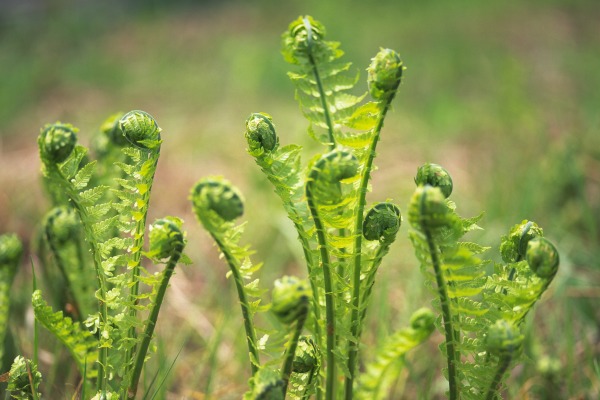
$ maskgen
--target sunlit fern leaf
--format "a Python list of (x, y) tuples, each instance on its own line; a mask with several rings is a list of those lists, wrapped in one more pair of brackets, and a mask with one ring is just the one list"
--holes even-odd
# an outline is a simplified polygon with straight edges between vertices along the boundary
[(318, 142), (331, 145), (340, 130), (334, 127), (343, 125), (354, 113), (365, 96), (356, 96), (350, 93), (358, 79), (358, 73), (350, 73), (351, 63), (339, 61), (344, 52), (339, 49), (340, 43), (324, 40), (325, 30), (322, 24), (308, 16), (299, 18), (291, 23), (288, 30), (282, 36), (283, 47), (282, 52), (286, 61), (297, 66), (296, 71), (290, 71), (288, 75), (296, 87), (296, 98), (306, 119), (314, 126), (319, 127), (319, 131), (315, 131), (313, 127), (309, 127), (309, 132)]
[(53, 312), (52, 308), (43, 299), (40, 290), (36, 290), (32, 295), (32, 303), (35, 316), (37, 320), (61, 342), (68, 349), (76, 363), (82, 376), (85, 370), (89, 378), (93, 378), (96, 371), (93, 367), (98, 357), (98, 342), (92, 333), (87, 330), (78, 322), (74, 322), (68, 317), (64, 317), (62, 311)]
[(365, 373), (361, 375), (356, 392), (356, 398), (359, 400), (372, 400), (385, 399), (389, 398), (391, 388), (398, 378), (404, 367), (406, 353), (422, 343), (428, 338), (434, 329), (433, 322), (435, 318), (434, 314), (428, 309), (421, 309), (414, 313), (411, 319), (411, 326), (398, 331), (386, 338), (385, 342), (378, 349), (373, 360), (366, 367)]

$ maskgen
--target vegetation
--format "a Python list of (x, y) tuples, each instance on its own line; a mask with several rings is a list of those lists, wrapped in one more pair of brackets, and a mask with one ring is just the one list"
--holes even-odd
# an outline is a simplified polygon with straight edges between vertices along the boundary
[[(251, 379), (245, 398), (383, 398), (413, 391), (411, 396), (432, 397), (431, 389), (415, 392), (405, 378), (421, 366), (419, 357), (428, 347), (406, 353), (427, 340), (435, 325), (444, 339), (441, 349), (446, 359), (444, 374), (448, 398), (495, 398), (524, 389), (508, 373), (517, 363), (539, 361), (537, 372), (530, 370), (521, 379), (554, 382), (558, 360), (542, 356), (539, 345), (553, 336), (531, 329), (531, 310), (557, 274), (559, 253), (536, 223), (526, 220), (514, 226), (502, 239), (496, 253), (474, 242), (497, 242), (478, 232), (481, 216), (461, 218), (450, 195), (461, 196), (445, 169), (429, 162), (417, 170), (417, 187), (405, 211), (410, 226), (409, 235), (425, 280), (436, 298), (432, 304), (435, 311), (418, 309), (407, 328), (397, 328), (402, 315), (384, 321), (385, 307), (368, 307), (371, 301), (382, 305), (391, 294), (387, 272), (379, 266), (415, 264), (405, 246), (394, 250), (402, 220), (400, 207), (388, 200), (367, 206), (377, 145), (386, 136), (383, 124), (404, 74), (404, 66), (397, 52), (381, 49), (368, 68), (370, 101), (356, 92), (358, 79), (350, 64), (343, 62), (339, 43), (327, 41), (324, 26), (307, 16), (293, 22), (283, 36), (285, 59), (295, 65), (290, 73), (303, 114), (309, 120), (309, 135), (323, 146), (303, 145), (317, 154), (307, 163), (300, 162), (305, 151), (298, 145), (282, 145), (273, 122), (282, 120), (264, 113), (251, 114), (246, 123), (247, 149), (274, 188), (297, 235), (297, 243), (285, 243), (292, 255), (273, 248), (280, 260), (266, 259), (268, 271), (250, 260), (256, 257), (242, 234), (263, 213), (246, 202), (240, 191), (222, 177), (203, 178), (193, 187), (190, 197), (194, 213), (217, 245), (230, 270), (241, 308), (245, 340), (228, 335), (238, 365), (246, 358), (248, 369), (221, 365), (216, 350), (224, 344), (223, 327), (236, 323), (221, 319), (202, 352), (209, 369), (195, 372), (207, 382), (170, 385), (211, 394), (220, 374), (235, 371)], [(136, 111), (110, 117), (92, 143), (91, 152), (76, 143), (77, 130), (69, 124), (58, 123), (45, 126), (38, 139), (46, 188), (53, 207), (44, 219), (36, 239), (40, 259), (32, 261), (42, 279), (42, 290), (33, 290), (32, 303), (37, 321), (62, 345), (48, 344), (46, 333), (34, 329), (30, 351), (18, 351), (33, 359), (17, 358), (8, 375), (11, 394), (27, 398), (52, 395), (54, 386), (72, 382), (73, 388), (60, 391), (71, 396), (135, 398), (138, 390), (147, 396), (165, 396), (169, 382), (179, 381), (171, 370), (179, 361), (166, 362), (159, 335), (151, 344), (165, 292), (177, 262), (190, 262), (182, 253), (185, 241), (180, 218), (161, 218), (146, 231), (149, 200), (162, 143), (160, 128), (147, 113)], [(38, 350), (47, 348), (61, 358), (64, 348), (70, 353), (76, 373), (41, 367)], [(406, 315), (423, 304), (419, 294), (398, 308)], [(287, 269), (273, 267), (287, 261), (306, 265), (293, 268), (294, 278)], [(276, 284), (268, 303), (265, 284), (273, 278)], [(14, 353), (13, 336), (8, 329), (6, 353)], [(155, 273), (143, 256), (154, 264), (166, 263), (163, 271)], [(432, 377), (422, 373), (408, 381), (424, 382)], [(250, 224), (236, 224), (246, 209)], [(244, 390), (240, 388), (225, 392), (238, 399)], [(383, 198), (393, 192), (387, 189), (369, 196)], [(221, 298), (215, 316), (229, 303)], [(6, 288), (15, 274), (7, 273)], [(270, 218), (279, 215), (270, 205)]]

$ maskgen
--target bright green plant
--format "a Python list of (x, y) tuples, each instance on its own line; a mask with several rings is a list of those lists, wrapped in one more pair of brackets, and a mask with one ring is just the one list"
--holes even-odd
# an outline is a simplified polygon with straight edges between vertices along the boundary
[(8, 321), (10, 302), (10, 289), (18, 267), (20, 263), (23, 251), (23, 246), (19, 238), (14, 234), (2, 234), (0, 237), (0, 365), (2, 365), (2, 361), (4, 357), (4, 345), (8, 327)]
[[(57, 123), (44, 126), (38, 139), (43, 174), (52, 199), (57, 207), (50, 211), (44, 221), (44, 235), (54, 261), (65, 281), (74, 311), (68, 317), (61, 311), (54, 311), (43, 298), (41, 290), (34, 290), (32, 301), (36, 320), (58, 339), (69, 351), (81, 377), (81, 398), (89, 398), (95, 393), (97, 398), (136, 398), (142, 369), (146, 361), (159, 312), (169, 281), (177, 264), (189, 260), (182, 254), (185, 242), (181, 219), (170, 217), (158, 220), (147, 230), (146, 221), (152, 185), (161, 146), (160, 128), (150, 115), (141, 111), (133, 111), (124, 115), (112, 116), (103, 126), (103, 133), (112, 143), (105, 143), (103, 155), (115, 163), (120, 173), (104, 164), (101, 169), (103, 176), (93, 176), (99, 161), (89, 161), (86, 148), (77, 144), (77, 129), (68, 124)], [(162, 272), (150, 273), (142, 264), (142, 255), (157, 265), (166, 264)], [(91, 258), (83, 256), (79, 234), (84, 236)], [(149, 241), (149, 250), (145, 252), (143, 247), (146, 237)]]
[[(462, 240), (464, 234), (477, 229), (482, 215), (465, 219), (456, 214), (456, 205), (447, 198), (454, 192), (451, 175), (440, 165), (428, 163), (419, 168), (415, 180), (417, 187), (408, 207), (408, 218), (411, 226), (410, 237), (428, 285), (438, 297), (433, 303), (440, 319), (429, 310), (416, 311), (409, 327), (392, 334), (363, 372), (359, 366), (361, 337), (379, 266), (395, 240), (402, 221), (400, 208), (389, 201), (374, 204), (366, 213), (369, 184), (384, 121), (400, 85), (405, 67), (397, 52), (381, 48), (368, 67), (368, 86), (372, 101), (362, 102), (367, 97), (350, 94), (359, 78), (350, 72), (351, 64), (343, 62), (339, 43), (326, 41), (325, 26), (308, 16), (293, 21), (283, 36), (283, 55), (296, 69), (288, 74), (296, 87), (296, 98), (309, 124), (308, 133), (325, 148), (304, 166), (301, 161), (301, 146), (282, 145), (272, 117), (265, 113), (253, 113), (246, 121), (247, 150), (272, 184), (297, 232), (305, 260), (310, 290), (294, 289), (295, 279), (287, 278), (277, 281), (270, 310), (287, 326), (295, 322), (294, 329), (287, 329), (283, 356), (277, 356), (280, 345), (276, 335), (263, 343), (265, 348), (256, 346), (255, 313), (265, 309), (247, 300), (247, 293), (257, 293), (258, 283), (250, 274), (259, 268), (251, 266), (248, 248), (238, 244), (241, 227), (232, 223), (243, 211), (241, 196), (228, 182), (213, 178), (201, 180), (192, 191), (192, 203), (199, 220), (213, 237), (229, 265), (238, 290), (247, 337), (252, 375), (245, 399), (309, 398), (313, 394), (319, 399), (385, 398), (403, 367), (406, 352), (423, 342), (436, 326), (446, 338), (441, 348), (446, 357), (450, 399), (499, 399), (508, 370), (519, 360), (523, 343), (522, 324), (527, 313), (542, 294), (556, 273), (559, 255), (534, 222), (525, 222), (517, 226), (503, 239), (501, 247), (504, 263), (494, 266), (494, 273), (488, 276), (486, 270), (490, 262), (481, 258), (487, 247)], [(311, 332), (313, 340), (300, 340), (303, 328)], [(289, 361), (290, 352), (296, 347), (297, 363)], [(304, 299), (300, 308), (295, 305), (299, 297)], [(281, 290), (286, 281), (289, 289)]]
[[(270, 303), (263, 304), (265, 292), (257, 276), (263, 264), (251, 262), (252, 250), (241, 242), (245, 223), (236, 223), (244, 214), (244, 198), (238, 189), (221, 177), (200, 178), (189, 195), (197, 219), (214, 240), (229, 269), (239, 300), (248, 354), (249, 388), (243, 399), (387, 399), (407, 361), (406, 354), (427, 339), (436, 327), (445, 339), (440, 348), (445, 357), (449, 399), (500, 399), (510, 369), (520, 361), (525, 343), (524, 325), (526, 316), (557, 274), (559, 253), (536, 224), (528, 220), (514, 226), (500, 243), (502, 262), (493, 264), (481, 256), (488, 248), (462, 238), (477, 228), (482, 215), (463, 219), (456, 211), (456, 204), (449, 199), (454, 189), (451, 175), (440, 165), (428, 163), (417, 169), (415, 191), (408, 206), (409, 235), (427, 285), (435, 295), (433, 309), (417, 309), (406, 328), (399, 329), (378, 345), (373, 358), (361, 354), (362, 337), (380, 266), (398, 236), (402, 221), (401, 208), (389, 200), (368, 205), (367, 195), (385, 119), (400, 86), (405, 68), (397, 51), (380, 49), (367, 69), (368, 95), (353, 95), (358, 75), (351, 72), (351, 64), (343, 61), (339, 42), (326, 41), (325, 26), (308, 16), (293, 21), (282, 37), (284, 58), (295, 67), (289, 76), (296, 86), (296, 97), (309, 124), (308, 134), (324, 147), (303, 165), (300, 145), (281, 145), (272, 116), (255, 112), (245, 120), (247, 150), (272, 184), (297, 233), (306, 266), (306, 280), (286, 275), (275, 281)], [(146, 228), (150, 196), (162, 144), (161, 129), (150, 115), (140, 110), (108, 117), (93, 144), (99, 160), (89, 161), (88, 149), (77, 144), (77, 128), (60, 122), (44, 126), (38, 139), (43, 175), (54, 208), (44, 218), (42, 237), (67, 290), (67, 308), (57, 311), (43, 299), (42, 290), (35, 290), (31, 298), (35, 317), (69, 352), (81, 378), (79, 397), (135, 399), (168, 284), (178, 262), (190, 262), (183, 253), (186, 242), (180, 218), (165, 217)], [(16, 398), (38, 398), (41, 378), (35, 363), (18, 356), (9, 373), (9, 392)], [(7, 309), (5, 288), (9, 286), (20, 254), (11, 235), (0, 237), (1, 309)], [(151, 274), (142, 263), (143, 257), (155, 265), (164, 264), (162, 271)], [(261, 328), (259, 315), (271, 316), (272, 328)], [(6, 321), (0, 320), (0, 340), (5, 334)]]

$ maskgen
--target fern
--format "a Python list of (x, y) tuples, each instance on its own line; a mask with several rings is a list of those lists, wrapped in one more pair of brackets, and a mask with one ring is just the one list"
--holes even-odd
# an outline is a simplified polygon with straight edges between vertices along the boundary
[(558, 254), (550, 242), (540, 242), (541, 229), (527, 221), (514, 227), (509, 235), (503, 238), (501, 248), (505, 264), (496, 265), (494, 274), (488, 277), (485, 272), (485, 266), (488, 262), (478, 258), (487, 248), (471, 242), (460, 241), (464, 234), (478, 228), (477, 223), (482, 216), (468, 219), (461, 218), (455, 211), (455, 204), (446, 198), (452, 191), (452, 181), (448, 173), (438, 165), (427, 164), (419, 169), (416, 180), (419, 185), (412, 198), (409, 208), (409, 219), (414, 230), (409, 234), (429, 286), (438, 294), (438, 300), (434, 303), (443, 316), (443, 324), (438, 327), (444, 332), (446, 339), (442, 347), (448, 361), (449, 399), (495, 399), (500, 397), (502, 383), (509, 369), (519, 358), (522, 339), (520, 328), (526, 314), (540, 297), (555, 274), (558, 263)]
[(8, 326), (8, 322), (10, 301), (10, 289), (21, 259), (23, 251), (23, 246), (20, 239), (14, 234), (4, 234), (0, 236), (0, 366), (4, 355), (4, 344)]
[(196, 216), (203, 226), (211, 235), (230, 268), (228, 275), (233, 277), (240, 303), (244, 323), (252, 373), (252, 376), (259, 371), (260, 363), (256, 333), (253, 320), (255, 313), (262, 310), (260, 296), (262, 292), (258, 287), (258, 280), (253, 278), (253, 274), (260, 269), (261, 264), (253, 265), (250, 260), (251, 251), (248, 246), (240, 246), (239, 241), (245, 224), (235, 225), (234, 220), (243, 214), (243, 201), (240, 193), (228, 182), (220, 178), (206, 178), (197, 182), (192, 190), (191, 199)]
[(288, 29), (282, 36), (283, 47), (282, 52), (286, 61), (297, 66), (297, 71), (287, 73), (296, 86), (296, 97), (306, 118), (310, 121), (309, 133), (318, 141), (329, 146), (332, 150), (336, 144), (336, 125), (341, 124), (350, 117), (364, 96), (355, 96), (348, 93), (354, 86), (358, 79), (358, 75), (348, 75), (352, 63), (344, 63), (339, 60), (344, 53), (339, 48), (339, 42), (325, 41), (325, 29), (323, 25), (309, 16), (299, 18), (291, 23)]
[[(70, 125), (59, 123), (45, 126), (38, 140), (45, 178), (52, 187), (60, 187), (70, 206), (75, 209), (87, 243), (90, 247), (97, 284), (87, 292), (98, 301), (98, 311), (90, 313), (84, 324), (89, 331), (58, 313), (53, 314), (40, 303), (36, 317), (61, 341), (66, 342), (68, 334), (80, 339), (86, 335), (97, 334), (98, 340), (88, 346), (96, 348), (97, 357), (88, 358), (88, 364), (82, 364), (82, 353), (76, 343), (66, 343), (86, 380), (95, 376), (98, 396), (118, 395), (122, 398), (135, 398), (141, 370), (145, 362), (152, 334), (169, 279), (177, 262), (190, 262), (182, 252), (184, 241), (180, 222), (172, 217), (162, 224), (179, 229), (180, 247), (170, 258), (163, 274), (150, 274), (141, 266), (146, 230), (146, 221), (152, 184), (158, 161), (161, 141), (159, 127), (151, 116), (141, 111), (133, 111), (120, 117), (112, 116), (103, 129), (113, 142), (111, 158), (119, 168), (118, 189), (99, 184), (115, 178), (115, 171), (103, 163), (101, 170), (105, 175), (98, 177), (96, 161), (84, 162), (88, 149), (76, 144), (76, 129)], [(69, 208), (61, 207), (50, 213), (46, 221), (46, 235), (56, 261), (77, 300), (86, 296), (84, 273), (79, 280), (73, 276), (73, 257), (69, 253), (68, 241), (73, 241), (73, 232), (59, 219), (69, 215)], [(156, 263), (161, 263), (162, 253), (155, 253), (152, 231), (150, 237), (151, 251), (146, 255)], [(146, 311), (149, 315), (144, 319), (139, 318), (138, 314)], [(83, 257), (79, 257), (77, 268), (82, 269)]]
[(40, 372), (38, 371), (37, 366), (34, 362), (21, 356), (17, 356), (14, 361), (8, 374), (8, 385), (7, 390), (13, 399), (22, 400), (36, 400), (41, 398), (40, 392), (38, 392), (42, 377)]
[(361, 377), (356, 392), (356, 398), (364, 400), (374, 400), (386, 398), (393, 383), (398, 377), (404, 366), (406, 353), (426, 340), (430, 335), (434, 329), (434, 324), (435, 316), (431, 310), (424, 308), (415, 312), (411, 318), (409, 327), (400, 330), (388, 337), (378, 350), (374, 360), (366, 366), (366, 371)]
[(33, 309), (36, 319), (58, 339), (68, 350), (76, 363), (81, 375), (86, 376), (86, 370), (88, 378), (94, 378), (94, 373), (93, 367), (98, 359), (98, 340), (83, 326), (78, 322), (74, 322), (70, 317), (64, 317), (62, 311), (53, 312), (52, 308), (44, 301), (40, 290), (33, 291), (32, 300)]

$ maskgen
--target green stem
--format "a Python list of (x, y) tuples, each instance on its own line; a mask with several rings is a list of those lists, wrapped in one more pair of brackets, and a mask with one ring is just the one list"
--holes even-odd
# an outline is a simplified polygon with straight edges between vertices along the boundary
[(289, 343), (284, 356), (284, 360), (282, 368), (282, 372), (281, 376), (284, 383), (283, 389), (283, 393), (284, 399), (286, 394), (289, 381), (292, 371), (293, 363), (299, 338), (300, 338), (301, 333), (308, 314), (308, 305), (306, 305), (306, 309), (299, 317), (297, 321), (296, 326), (291, 339)]
[[(56, 174), (61, 178), (63, 186), (67, 189), (66, 193), (78, 213), (83, 226), (86, 239), (90, 246), (95, 269), (99, 292), (98, 299), (100, 314), (100, 336), (102, 337), (104, 329), (106, 328), (108, 321), (108, 308), (105, 300), (107, 291), (104, 274), (101, 262), (101, 257), (92, 227), (88, 222), (90, 218), (85, 207), (81, 206), (81, 201), (78, 193), (72, 186), (56, 165), (47, 165), (48, 169), (53, 169)], [(107, 372), (108, 350), (108, 346), (101, 346), (99, 350), (98, 369), (97, 388), (101, 393), (105, 393), (107, 388)]]
[(510, 364), (511, 360), (511, 356), (504, 356), (500, 358), (500, 362), (496, 371), (494, 378), (491, 383), (486, 396), (486, 400), (494, 400), (496, 389), (499, 385), (503, 376), (508, 368)]
[[(133, 235), (132, 257), (128, 266), (131, 270), (131, 274), (130, 281), (132, 285), (130, 289), (129, 300), (132, 305), (129, 310), (129, 317), (134, 321), (137, 317), (137, 307), (139, 288), (139, 279), (141, 260), (141, 254), (144, 243), (147, 213), (149, 205), (150, 195), (154, 178), (154, 173), (156, 170), (160, 153), (160, 147), (147, 155), (153, 157), (154, 161), (150, 176), (144, 181), (148, 183), (147, 191), (142, 194), (142, 200), (143, 208), (139, 210), (143, 216), (137, 223)], [(132, 360), (136, 352), (135, 345), (126, 349), (126, 353), (125, 360)], [(130, 340), (134, 343), (137, 336), (136, 327), (131, 326), (127, 335)], [(129, 370), (131, 364), (128, 363), (127, 370)]]
[(381, 263), (384, 256), (388, 253), (389, 249), (389, 245), (381, 245), (377, 250), (372, 266), (370, 270), (366, 279), (365, 292), (361, 304), (361, 314), (360, 318), (359, 327), (358, 338), (360, 338), (364, 324), (367, 312), (368, 303), (372, 293), (372, 289), (374, 285), (376, 273)]
[(317, 65), (314, 58), (312, 54), (312, 28), (308, 19), (304, 18), (304, 24), (307, 30), (308, 52), (308, 56), (309, 62), (312, 67), (320, 98), (326, 123), (328, 129), (329, 149), (332, 150), (334, 149), (336, 144), (333, 133), (333, 126), (331, 118), (326, 99), (326, 95), (323, 87)]
[(145, 361), (146, 355), (151, 341), (158, 317), (159, 313), (169, 281), (180, 258), (183, 250), (183, 243), (175, 248), (167, 264), (154, 302), (147, 321), (145, 331), (137, 353), (132, 374), (127, 392), (127, 399), (134, 399), (137, 393), (138, 384)]
[(315, 205), (312, 193), (312, 181), (309, 181), (306, 186), (306, 192), (307, 200), (310, 212), (314, 221), (318, 241), (324, 280), (326, 315), (326, 355), (327, 363), (326, 380), (325, 399), (332, 400), (334, 395), (335, 381), (336, 372), (335, 369), (335, 357), (333, 352), (335, 345), (335, 309), (331, 275), (330, 262), (324, 228)]
[(457, 360), (457, 354), (455, 348), (455, 332), (452, 321), (452, 315), (450, 309), (450, 300), (448, 294), (444, 275), (438, 253), (438, 249), (434, 242), (433, 236), (428, 228), (423, 227), (423, 232), (426, 238), (428, 245), (437, 285), (441, 306), (445, 333), (446, 349), (448, 364), (449, 400), (458, 400), (457, 371), (456, 366)]
[(359, 314), (360, 302), (360, 293), (361, 287), (360, 282), (361, 272), (362, 240), (363, 238), (362, 229), (367, 190), (374, 159), (376, 155), (376, 149), (385, 117), (388, 111), (394, 96), (392, 95), (385, 100), (381, 113), (379, 114), (372, 141), (368, 150), (368, 156), (362, 172), (360, 184), (358, 191), (359, 198), (358, 205), (355, 217), (355, 227), (353, 232), (355, 236), (354, 249), (354, 259), (352, 285), (353, 289), (352, 296), (352, 310), (350, 324), (351, 335), (357, 342), (348, 341), (348, 360), (347, 365), (349, 373), (345, 380), (345, 399), (350, 400), (353, 396), (353, 384), (355, 376), (355, 372), (358, 356), (361, 326), (361, 319)]
[(258, 370), (260, 362), (256, 336), (249, 304), (244, 287), (243, 280), (239, 270), (240, 266), (235, 258), (219, 237), (211, 232), (211, 235), (217, 244), (224, 256), (230, 268), (236, 287), (243, 317), (249, 354), (255, 359), (250, 361), (252, 374), (254, 376)]

